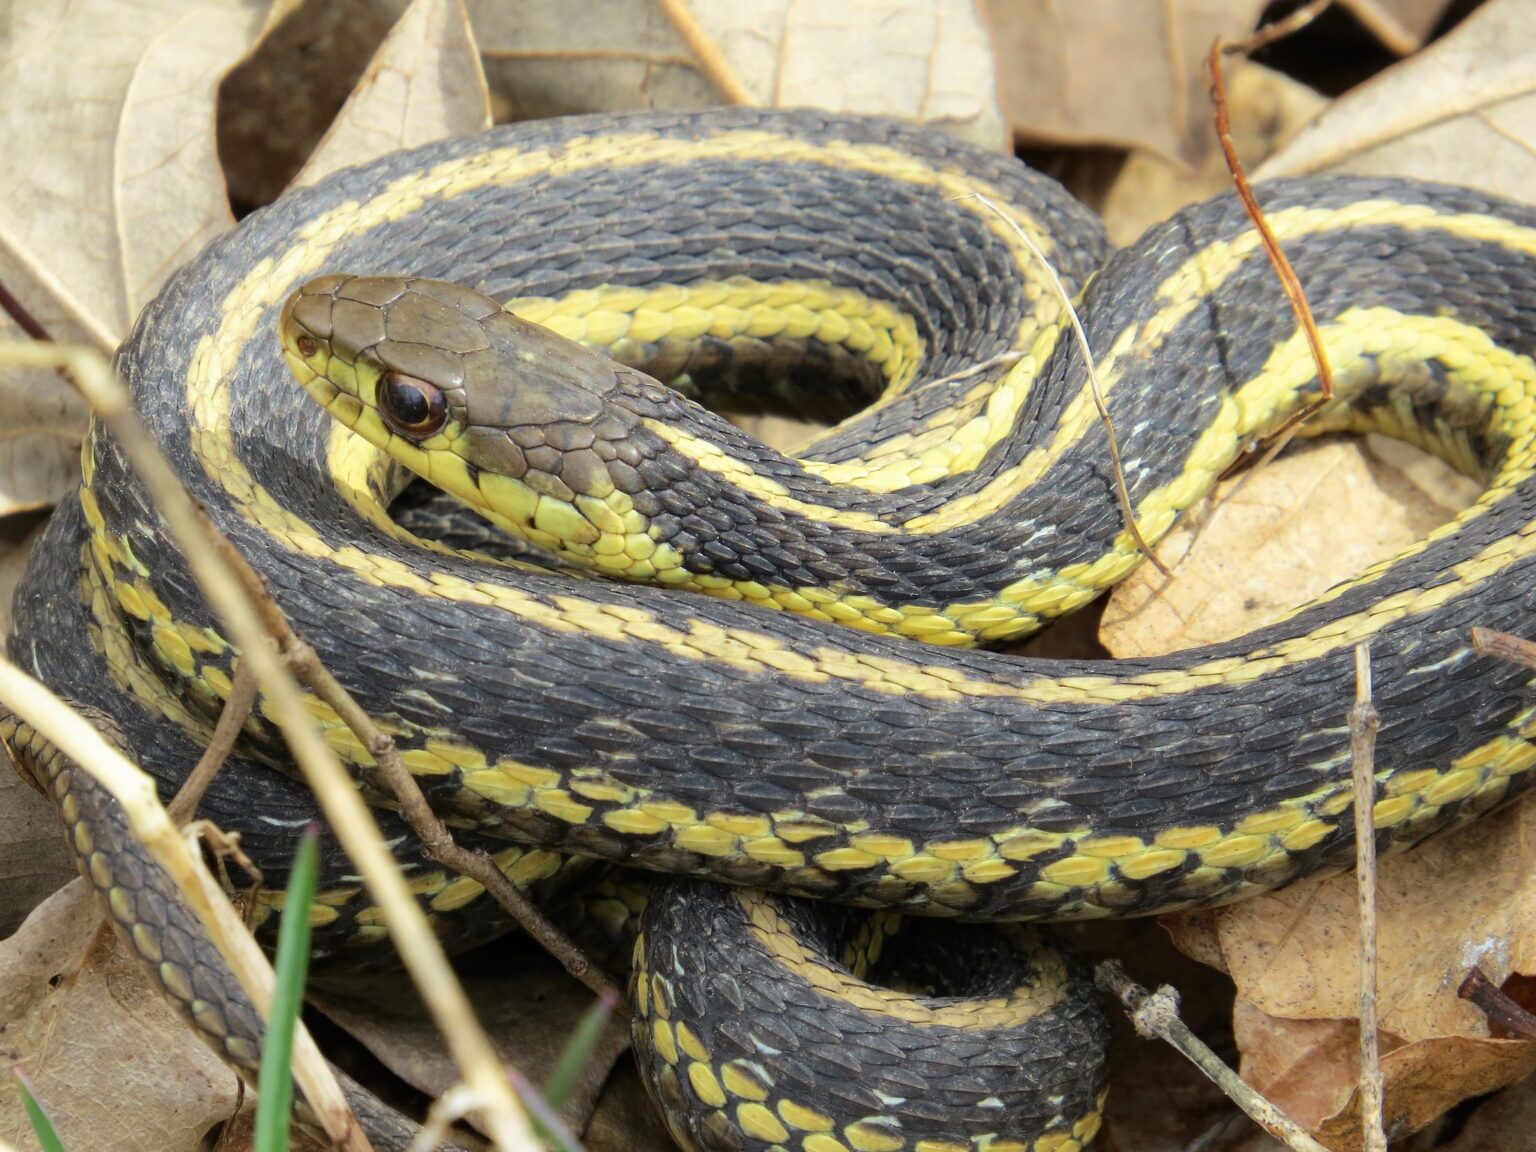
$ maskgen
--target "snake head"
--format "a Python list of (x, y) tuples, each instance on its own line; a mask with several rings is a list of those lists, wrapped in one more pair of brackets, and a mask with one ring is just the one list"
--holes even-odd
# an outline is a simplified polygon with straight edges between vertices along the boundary
[(581, 565), (623, 577), (650, 579), (658, 569), (678, 569), (682, 560), (656, 545), (645, 503), (656, 501), (639, 470), (668, 451), (668, 445), (646, 426), (646, 413), (677, 398), (667, 389), (600, 354), (508, 313), (494, 299), (458, 285), (424, 279), (330, 275), (306, 283), (284, 304), (278, 326), (287, 364), (299, 382), (337, 420), (441, 489), (456, 495), (503, 529)]

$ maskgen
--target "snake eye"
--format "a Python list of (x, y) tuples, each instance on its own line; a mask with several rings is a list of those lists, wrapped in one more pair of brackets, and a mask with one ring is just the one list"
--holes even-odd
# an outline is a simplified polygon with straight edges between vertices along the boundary
[(445, 424), (447, 415), (447, 402), (441, 390), (434, 385), (418, 378), (390, 371), (380, 378), (378, 389), (379, 408), (387, 424), (400, 435), (419, 440), (433, 435)]

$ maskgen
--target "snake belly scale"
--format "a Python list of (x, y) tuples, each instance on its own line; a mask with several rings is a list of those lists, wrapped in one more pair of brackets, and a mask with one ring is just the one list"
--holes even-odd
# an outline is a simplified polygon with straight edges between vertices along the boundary
[[(1488, 482), (1486, 494), (1451, 525), (1269, 628), (1213, 649), (1114, 664), (1024, 661), (970, 646), (1018, 636), (1086, 602), (1140, 561), (1120, 515), (1082, 364), (1015, 228), (1029, 233), (1075, 290), (1121, 437), (1126, 482), (1142, 533), (1155, 541), (1247, 445), (1314, 394), (1313, 366), (1241, 208), (1223, 199), (1189, 210), (1106, 262), (1097, 227), (1057, 188), (1008, 161), (886, 121), (735, 111), (545, 122), (393, 156), (281, 199), (192, 262), (145, 313), (118, 360), (142, 416), (197, 498), (264, 576), (297, 628), (394, 736), (434, 804), (524, 884), (553, 883), (590, 856), (744, 887), (669, 882), (653, 899), (636, 951), (637, 1038), (674, 1136), (692, 1147), (872, 1152), (1080, 1148), (1099, 1126), (1102, 1020), (1074, 968), (1012, 925), (942, 940), (894, 934), (894, 910), (980, 921), (1107, 917), (1213, 904), (1346, 863), (1353, 851), (1346, 720), (1356, 643), (1371, 643), (1381, 729), (1375, 814), (1383, 847), (1408, 844), (1512, 798), (1534, 766), (1530, 673), (1471, 653), (1472, 625), (1518, 629), (1531, 604), (1536, 566), (1536, 213), (1466, 190), (1389, 180), (1311, 180), (1262, 188), (1260, 197), (1308, 292), (1339, 381), (1321, 427), (1380, 429), (1419, 443)], [(306, 281), (340, 305), (344, 272), (462, 284), (705, 400), (774, 408), (816, 381), (824, 411), (874, 403), (787, 458), (766, 450), (629, 370), (597, 359), (599, 406), (542, 413), (548, 426), (588, 425), (521, 444), (516, 490), (441, 445), (380, 433), (377, 348), (324, 349), (332, 419), (289, 378), (278, 349), (279, 313)], [(111, 437), (92, 431), (80, 499), (57, 515), (20, 591), (12, 655), (63, 694), (100, 713), (168, 789), (191, 764), (231, 683), (231, 652)], [(12, 718), (0, 730), (58, 797), (84, 867), (135, 945), (198, 1025), (239, 1065), (254, 1058), (249, 1019), (89, 786)], [(294, 833), (315, 811), (260, 715), (203, 807), (280, 879)], [(547, 572), (524, 558), (468, 555), (413, 535), (387, 512), (410, 467), (564, 558), (673, 590)], [(444, 935), (466, 941), (490, 931), (479, 888), (414, 861), (409, 833), (382, 814)], [(324, 949), (374, 942), (383, 932), (332, 850), (329, 886), (311, 913)], [(875, 988), (856, 977), (896, 954), (935, 997)], [(374, 791), (367, 752), (318, 702), (327, 737)], [(443, 351), (423, 337), (386, 366), (431, 380)], [(758, 891), (880, 909), (872, 920)], [(991, 1053), (1002, 1087), (982, 1082)]]

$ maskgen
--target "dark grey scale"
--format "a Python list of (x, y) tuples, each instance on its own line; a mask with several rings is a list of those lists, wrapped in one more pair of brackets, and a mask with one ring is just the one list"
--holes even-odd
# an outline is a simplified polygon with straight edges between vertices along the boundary
[[(605, 772), (705, 812), (763, 813), (855, 804), (872, 833), (895, 832), (922, 846), (953, 839), (963, 822), (988, 830), (1004, 822), (1066, 836), (1061, 847), (1019, 864), (1016, 876), (975, 887), (959, 908), (921, 882), (886, 888), (884, 868), (786, 874), (737, 856), (710, 858), (683, 849), (669, 831), (639, 838), (455, 795), (443, 802), (478, 807), (503, 837), (666, 869), (938, 914), (1008, 919), (1092, 914), (1111, 901), (1088, 888), (1050, 899), (1033, 892), (1042, 866), (1071, 855), (1075, 837), (1124, 833), (1146, 837), (1197, 821), (1230, 831), (1247, 816), (1343, 783), (1347, 739), (1341, 719), (1355, 686), (1347, 649), (1295, 661), (1253, 680), (1131, 700), (1031, 703), (1026, 689), (1061, 676), (1100, 675), (1114, 685), (1218, 657), (1242, 659), (1403, 589), (1420, 588), (1536, 517), (1536, 495), (1529, 486), (1376, 581), (1264, 631), (1209, 650), (1112, 664), (1048, 663), (923, 648), (697, 597), (533, 573), (504, 577), (522, 598), (553, 608), (561, 597), (653, 616), (677, 630), (749, 628), (812, 662), (828, 653), (935, 669), (987, 684), (999, 695), (950, 699), (913, 692), (872, 702), (868, 686), (833, 677), (821, 682), (600, 634), (547, 630), (535, 620), (462, 604), (449, 637), (433, 635), (430, 610), (413, 591), (373, 585), (341, 569), (324, 570), (256, 529), (191, 453), (181, 382), (192, 353), (219, 321), (207, 302), (224, 298), (252, 264), (280, 257), (315, 213), (386, 186), (411, 170), (485, 146), (457, 140), (336, 177), (253, 216), (178, 275), (144, 315), (118, 361), (143, 419), (211, 517), (250, 558), (301, 632), (373, 714), (439, 729), (450, 715), (460, 737), (485, 752), (556, 772)], [(1472, 625), (1521, 630), (1536, 611), (1536, 561), (1521, 559), (1438, 608), (1385, 624), (1371, 640), (1383, 771), (1438, 768), (1501, 735), (1530, 707), (1532, 673), (1470, 652)], [(352, 546), (419, 568), (415, 552), (359, 523), (323, 477), (330, 422), (287, 378), (275, 352), (275, 304), (228, 378), (238, 449), (258, 482), (337, 548)], [(117, 693), (92, 650), (78, 601), (82, 522), (73, 507), (54, 520), (23, 586), (11, 654), (58, 691), (108, 712), (167, 792), (196, 759), (197, 745)], [(299, 824), (315, 813), (306, 793), (270, 764), (260, 741), (218, 778), (202, 813), (237, 831), (269, 877), (282, 875)], [(126, 534), (161, 596), (190, 624), (212, 625), (181, 559), (109, 436), (95, 444), (96, 492), (111, 530)], [(1242, 227), (1229, 205), (1200, 206), (1115, 261), (1090, 294), (1089, 323), (1099, 341), (1118, 331), (1188, 242)], [(1112, 897), (1114, 912), (1140, 912), (1234, 895), (1249, 879), (1272, 883), (1350, 861), (1354, 827), (1347, 811), (1329, 836), (1284, 860), (1284, 871), (1230, 868), (1216, 887), (1189, 888), (1182, 870), (1131, 882)], [(1000, 176), (1008, 162), (892, 126), (733, 112), (633, 121), (666, 136), (752, 125), (889, 140)], [(1119, 531), (1114, 507), (1080, 516), (1058, 506), (1108, 485), (1104, 463), (1086, 457), (1090, 436), (1046, 498), (1025, 497), (1011, 513), (1046, 526), (1031, 543), (1005, 530), (995, 547), (1071, 548), (1094, 531)], [(1504, 254), (1498, 272), (1447, 289), (1461, 315), (1485, 315), (1512, 351), (1533, 352), (1532, 263)], [(1456, 190), (1349, 180), (1282, 186), (1269, 203), (1341, 204), (1385, 192), (1532, 224), (1531, 212)], [(410, 251), (439, 231), (401, 224), (399, 231), (342, 241), (327, 267), (443, 274), (460, 257)], [(1225, 385), (1155, 360), (1123, 395), (1122, 427), (1147, 423), (1167, 437), (1181, 388)], [(512, 296), (526, 253), (492, 246), (483, 227), (458, 250), (472, 258), (464, 283), (495, 283)], [(1379, 832), (1381, 848), (1397, 847), (1481, 811), (1487, 799), (1447, 803), (1432, 821)], [(1077, 370), (1070, 350), (1031, 394), (1034, 411), (1048, 428)], [(492, 139), (538, 148), (593, 129), (582, 122), (506, 129)], [(1334, 310), (1328, 245), (1301, 243), (1299, 268)], [(1418, 250), (1410, 274), (1377, 294), (1414, 296), (1451, 273)], [(669, 243), (659, 224), (623, 256), (626, 276), (657, 269)], [(1244, 341), (1225, 329), (1202, 344), (1224, 374), (1240, 361)], [(574, 283), (592, 252), (564, 239), (550, 282)], [(872, 571), (911, 581), (927, 563), (881, 556)], [(1129, 477), (1138, 492), (1177, 468), (1148, 457)], [(486, 580), (485, 567), (448, 556), (432, 567), (464, 579)], [(708, 275), (712, 248), (700, 242), (676, 258)], [(447, 231), (482, 204), (444, 204)], [(642, 733), (638, 744), (619, 748), (612, 737), (622, 722)], [(800, 1035), (759, 1013), (764, 1036)], [(534, 194), (549, 228), (568, 217)], [(1261, 319), (1237, 305), (1217, 305), (1238, 323)], [(1353, 267), (1361, 258), (1342, 241), (1332, 245)], [(1524, 774), (1510, 780), (1508, 797), (1529, 786)], [(1438, 286), (1416, 309), (1441, 303)], [(823, 559), (836, 546), (816, 536)]]
[[(89, 616), (78, 595), (78, 577), (57, 582), (43, 565), (27, 575), (17, 591), (16, 613), (26, 621), (11, 634), (10, 656), (70, 701), (105, 718), (105, 730), (121, 732), (123, 749), (158, 782), (162, 802), (169, 802), (202, 747), (173, 726), (144, 724), (136, 702), (120, 693), (88, 640)], [(320, 889), (355, 883), (354, 871), (311, 794), (299, 780), (246, 756), (236, 754), (210, 784), (198, 812), (225, 830), (240, 831), (242, 849), (260, 866), (266, 891), (283, 889), (297, 838), (308, 824), (319, 829)], [(483, 898), (453, 912), (435, 912), (445, 944), (458, 951), (503, 933), (511, 926), (504, 913)], [(387, 954), (349, 939), (356, 926), (348, 918), (312, 929), (314, 957), (349, 969), (392, 964)], [(74, 787), (99, 845), (109, 837), (128, 845), (115, 802), (91, 787), (89, 777), (76, 771)], [(86, 531), (77, 503), (61, 504), (45, 532), (46, 548), (77, 555)], [(402, 861), (416, 868), (426, 867), (418, 838), (396, 814), (381, 809), (374, 814), (386, 839), (398, 845)], [(233, 1033), (257, 1041), (260, 1025), (240, 1024), (243, 999), (229, 995), (225, 1015)], [(173, 900), (156, 904), (202, 946), (189, 909)], [(581, 869), (569, 869), (539, 885), (548, 899), (570, 886)], [(210, 956), (199, 953), (195, 967), (210, 979), (234, 981)], [(467, 831), (468, 842), (496, 852), (505, 843)], [(267, 921), (262, 935), (269, 944), (275, 940), (275, 921)], [(155, 869), (145, 857), (134, 868)], [(241, 887), (247, 882), (237, 874), (234, 882)]]
[[(931, 536), (886, 536), (827, 528), (791, 514), (778, 530), (786, 548), (805, 557), (801, 569), (848, 592), (868, 591), (890, 602), (935, 605), (984, 597), (1041, 567), (1040, 555), (1050, 553), (1054, 567), (1093, 561), (1122, 527), (1102, 436), (1096, 429), (1074, 445), (1054, 471), (1060, 482), (1041, 486), (973, 525)], [(1148, 378), (1142, 415), (1120, 437), (1132, 500), (1163, 480), (1167, 461), (1179, 461), (1189, 452), (1223, 390), (1258, 374), (1273, 342), (1290, 335), (1293, 325), (1267, 260), (1259, 253), (1243, 264), (1216, 305), (1199, 309), (1134, 370)], [(1443, 268), (1423, 272), (1417, 235), (1388, 226), (1341, 238), (1329, 235), (1300, 238), (1287, 246), (1303, 283), (1314, 283), (1312, 307), (1321, 323), (1348, 308), (1389, 307), (1411, 312), (1436, 283), (1442, 311), (1486, 330), (1503, 347), (1519, 347), (1531, 317), (1511, 310), (1510, 295), (1494, 293), (1487, 306), (1473, 292), (1463, 265), (1476, 269), (1476, 241), (1447, 242)], [(937, 507), (941, 501), (974, 491), (1048, 433), (1080, 376), (1075, 346), (1065, 345), (1047, 368), (1050, 388), (1036, 388), (1038, 407), (975, 473), (916, 492), (876, 497), (853, 490), (832, 491), (785, 459), (765, 456), (749, 438), (697, 416), (711, 438), (802, 498), (883, 514), (895, 520)], [(1113, 262), (1086, 299), (1082, 313), (1091, 335), (1107, 344), (1139, 309), (1156, 307), (1151, 297), (1162, 275), (1116, 276)], [(1426, 415), (1443, 409), (1449, 425), (1475, 434), (1487, 408), (1432, 386), (1414, 391), (1415, 408)], [(1190, 250), (1226, 234), (1246, 219), (1229, 212), (1219, 226), (1203, 226), (1178, 249), (1164, 243), (1160, 232), (1149, 239), (1170, 272)], [(1379, 275), (1383, 253), (1406, 253), (1407, 277)], [(689, 560), (693, 571), (735, 574), (707, 551)], [(1367, 388), (1359, 401), (1364, 412), (1387, 401), (1385, 387)], [(760, 502), (717, 492), (714, 497), (752, 508)], [(1187, 227), (1181, 218), (1161, 230), (1178, 236)], [(1238, 345), (1228, 349), (1228, 331), (1244, 333)], [(1084, 499), (1060, 501), (1059, 492), (1079, 493)], [(1500, 445), (1484, 442), (1484, 456), (1495, 454)], [(1181, 366), (1205, 365), (1198, 378)], [(1273, 211), (1287, 206), (1284, 196), (1274, 198)], [(1529, 282), (1529, 269), (1512, 274)]]
[(497, 559), (535, 563), (550, 569), (569, 569), (568, 563), (544, 549), (504, 532), (461, 501), (438, 490), (423, 482), (415, 482), (406, 487), (390, 505), (391, 516), (400, 527), (418, 536), (437, 541), (458, 550), (478, 552)]
[[(835, 1093), (842, 1117), (892, 1115), (909, 1145), (925, 1139), (963, 1142), (975, 1135), (1026, 1141), (1050, 1131), (1070, 1132), (1074, 1119), (1094, 1110), (1105, 1080), (1102, 1064), (1082, 1065), (1074, 1054), (1103, 1043), (1109, 1030), (1085, 969), (1070, 963), (1060, 997), (1023, 1025), (961, 1028), (941, 1023), (870, 1025), (869, 1018), (795, 974), (789, 974), (750, 932), (748, 916), (733, 894), (695, 883), (670, 881), (654, 888), (643, 919), (645, 955), (636, 979), (653, 975), (664, 983), (667, 1015), (685, 1019), (708, 1053), (714, 1076), (731, 1060), (766, 1084), (770, 1111), (783, 1099), (804, 1106)], [(901, 930), (885, 941), (869, 980), (909, 990), (923, 1004), (939, 1010), (959, 998), (1002, 999), (1039, 978), (1033, 938), (971, 927), (956, 934)], [(682, 1054), (675, 1069), (686, 1135), (700, 1150), (766, 1148), (771, 1144), (735, 1123), (731, 1109), (715, 1110), (696, 1096), (685, 1068), (690, 1059)], [(861, 922), (854, 914), (813, 915), (803, 906), (762, 896), (817, 955), (839, 957)], [(635, 1050), (657, 1084), (670, 1064), (656, 1045), (649, 1019), (635, 1019)]]

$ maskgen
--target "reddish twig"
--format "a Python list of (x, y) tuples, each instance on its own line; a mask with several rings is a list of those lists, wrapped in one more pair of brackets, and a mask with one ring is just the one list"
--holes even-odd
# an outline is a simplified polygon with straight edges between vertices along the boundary
[(1521, 1007), (1488, 978), (1481, 968), (1473, 966), (1458, 989), (1458, 996), (1479, 1008), (1491, 1024), (1510, 1036), (1536, 1041), (1536, 1016)]
[(1292, 33), (1316, 17), (1332, 0), (1316, 0), (1285, 19), (1266, 26), (1244, 40), (1229, 43), (1218, 39), (1212, 43), (1208, 58), (1214, 125), (1236, 191), (1257, 232), (1306, 339), (1318, 371), (1319, 397), (1288, 417), (1268, 438), (1274, 448), (1266, 452), (1266, 461), (1285, 446), (1298, 428), (1334, 397), (1332, 370), (1307, 298), (1294, 271), (1253, 192), (1240, 160), (1232, 136), (1221, 56), (1248, 52)]
[(9, 290), (4, 284), (0, 282), (0, 307), (31, 339), (39, 341), (52, 341), (52, 337), (41, 324)]
[(213, 779), (231, 752), (255, 701), (257, 686), (255, 676), (245, 661), (239, 661), (235, 667), (230, 694), (204, 752), (167, 807), (167, 813), (174, 823), (181, 826), (191, 819)]

